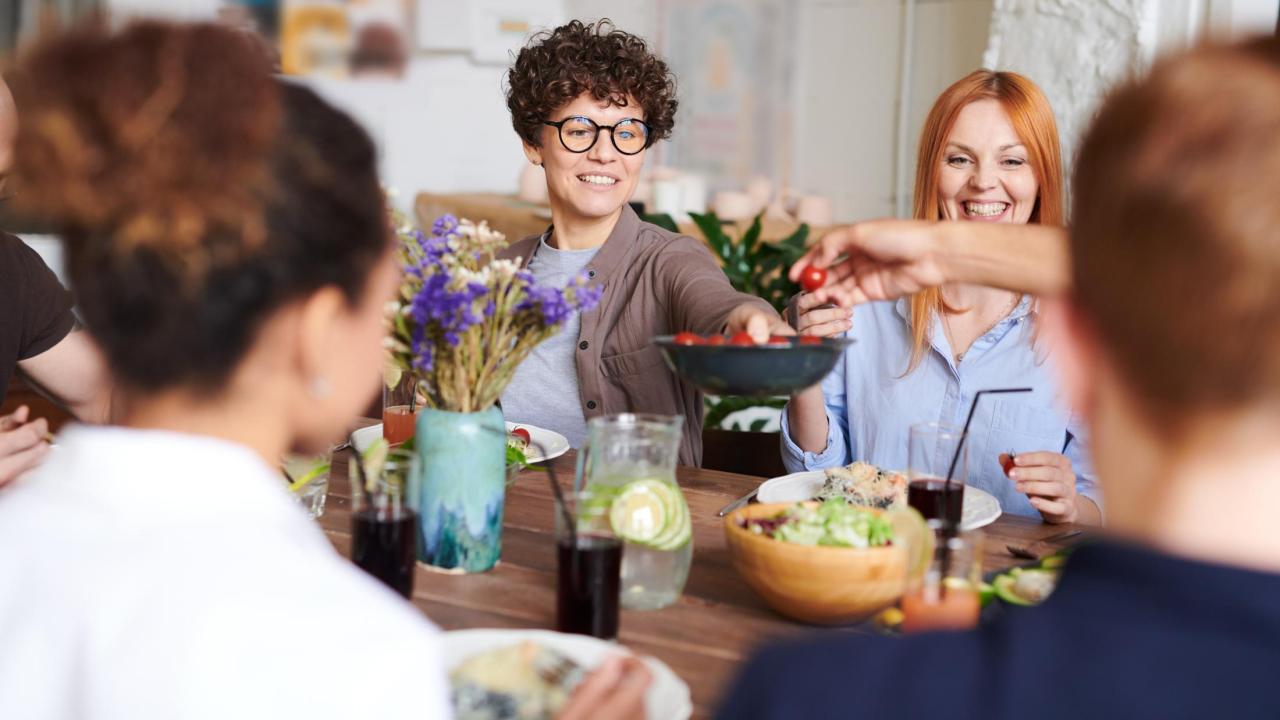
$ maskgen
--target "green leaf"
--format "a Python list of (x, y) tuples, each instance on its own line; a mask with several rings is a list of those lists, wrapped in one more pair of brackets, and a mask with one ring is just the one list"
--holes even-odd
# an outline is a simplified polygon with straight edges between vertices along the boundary
[(757, 432), (763, 431), (768, 422), (768, 418), (759, 418), (751, 423), (748, 431)]
[(807, 246), (810, 229), (807, 224), (802, 224), (798, 229), (789, 236), (781, 241), (779, 244), (800, 250), (799, 254), (803, 254), (803, 251)]
[(690, 217), (702, 233), (707, 242), (721, 259), (727, 262), (731, 260), (734, 247), (732, 240), (724, 231), (721, 222), (714, 213), (701, 214), (697, 213), (690, 213)]
[(762, 229), (762, 218), (764, 213), (762, 212), (755, 216), (752, 223), (742, 237), (740, 244), (743, 249), (744, 256), (752, 253), (759, 239)]
[(660, 227), (674, 233), (679, 233), (680, 231), (677, 224), (669, 214), (665, 213), (655, 213), (653, 214), (645, 214), (641, 216), (642, 220)]

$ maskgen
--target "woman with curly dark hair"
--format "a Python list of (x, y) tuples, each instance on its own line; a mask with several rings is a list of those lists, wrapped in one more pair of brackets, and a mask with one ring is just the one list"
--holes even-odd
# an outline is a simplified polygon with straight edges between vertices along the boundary
[(552, 428), (566, 435), (575, 448), (584, 442), (586, 419), (612, 413), (639, 412), (684, 416), (685, 424), (679, 462), (696, 466), (701, 460), (702, 394), (667, 370), (652, 337), (684, 331), (708, 334), (747, 332), (758, 342), (792, 331), (765, 301), (735, 291), (703, 243), (642, 221), (627, 203), (636, 188), (647, 148), (672, 133), (677, 106), (675, 81), (665, 62), (650, 51), (645, 41), (603, 20), (586, 25), (576, 20), (536, 37), (520, 52), (508, 74), (507, 103), (528, 160), (545, 169), (553, 225), (547, 232), (511, 244), (504, 256), (522, 258), (539, 282), (562, 284), (582, 272), (605, 288), (602, 301), (594, 310), (569, 321), (562, 332), (537, 348), (518, 370), (501, 400), (506, 418)]

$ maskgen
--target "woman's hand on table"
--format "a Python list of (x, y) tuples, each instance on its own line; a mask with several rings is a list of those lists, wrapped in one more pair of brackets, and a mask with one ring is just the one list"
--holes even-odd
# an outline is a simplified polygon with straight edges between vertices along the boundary
[(853, 309), (835, 305), (823, 300), (815, 293), (803, 293), (796, 298), (794, 306), (796, 316), (796, 329), (799, 334), (826, 337), (839, 335), (852, 328)]
[(770, 336), (785, 336), (796, 335), (795, 330), (774, 312), (763, 310), (758, 303), (747, 302), (739, 305), (730, 312), (726, 324), (725, 332), (731, 335), (741, 332), (747, 332), (755, 343), (762, 344), (768, 342)]
[(49, 451), (47, 422), (43, 417), (29, 422), (29, 409), (25, 404), (7, 416), (0, 416), (0, 486), (3, 486), (39, 464)]
[(556, 716), (557, 720), (643, 720), (645, 716), (644, 696), (652, 681), (652, 675), (644, 663), (634, 656), (614, 656), (607, 659), (578, 686), (566, 707)]
[[(1038, 510), (1047, 523), (1068, 523), (1080, 521), (1080, 502), (1085, 499), (1076, 493), (1076, 476), (1070, 459), (1058, 453), (1044, 451), (1021, 453), (1012, 457), (1012, 466), (1007, 473), (1008, 477), (1015, 482), (1016, 490), (1028, 496), (1029, 503)], [(1002, 454), (999, 459), (1003, 466), (1009, 467), (1010, 455)]]

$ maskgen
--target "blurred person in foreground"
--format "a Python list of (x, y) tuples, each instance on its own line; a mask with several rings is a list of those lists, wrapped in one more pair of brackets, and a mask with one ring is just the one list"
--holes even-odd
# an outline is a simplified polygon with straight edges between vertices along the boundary
[[(77, 418), (93, 423), (104, 419), (109, 394), (102, 359), (84, 333), (76, 331), (71, 297), (37, 253), (18, 238), (0, 229), (0, 401), (5, 397), (12, 376), (16, 369), (41, 388), (55, 395)], [(0, 415), (0, 487), (39, 464), (49, 452), (47, 419), (33, 417), (25, 404), (6, 415)], [(7, 205), (16, 195), (16, 184), (10, 178), (18, 120), (9, 86), (0, 77), (0, 205)]]
[(1208, 47), (1158, 62), (1148, 76), (1114, 91), (1089, 130), (1076, 167), (1071, 237), (1055, 229), (896, 222), (869, 223), (829, 236), (801, 262), (834, 268), (822, 295), (845, 303), (896, 297), (949, 282), (969, 282), (1043, 294), (1070, 287), (1045, 314), (1046, 331), (1071, 400), (1087, 419), (1108, 514), (1105, 538), (1075, 550), (1053, 595), (1039, 608), (1007, 614), (975, 631), (926, 634), (895, 639), (834, 635), (765, 647), (743, 670), (719, 714), (735, 720), (840, 716), (878, 718), (1280, 718), (1273, 676), (1280, 659), (1280, 419), (1280, 208), (1280, 44), (1270, 39), (1233, 47)]
[[(354, 122), (306, 89), (274, 80), (256, 45), (244, 35), (215, 26), (149, 23), (133, 24), (115, 34), (90, 26), (41, 42), (22, 59), (14, 86), (24, 110), (15, 165), (28, 211), (57, 225), (66, 241), (69, 272), (91, 334), (129, 400), (115, 427), (74, 427), (62, 435), (59, 451), (0, 495), (0, 707), (3, 718), (448, 718), (451, 714), (439, 633), (420, 612), (342, 558), (288, 492), (276, 465), (285, 452), (318, 453), (328, 448), (376, 390), (385, 330), (383, 309), (400, 280), (370, 139)], [(609, 664), (586, 682), (567, 718), (588, 717), (588, 708), (636, 715), (647, 678), (628, 660)]]

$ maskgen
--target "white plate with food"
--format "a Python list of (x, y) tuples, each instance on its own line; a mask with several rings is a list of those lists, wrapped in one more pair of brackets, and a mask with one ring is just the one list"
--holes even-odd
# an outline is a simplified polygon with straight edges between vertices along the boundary
[[(840, 495), (853, 504), (882, 508), (906, 505), (907, 480), (904, 473), (881, 470), (867, 463), (856, 462), (848, 466), (824, 470), (800, 472), (767, 480), (758, 487), (757, 500), (762, 503), (797, 502)], [(969, 530), (985, 526), (995, 521), (1001, 514), (1000, 504), (992, 494), (972, 486), (965, 486), (961, 515), (961, 529)]]
[[(498, 717), (489, 710), (514, 705), (531, 711), (529, 716), (553, 716), (582, 677), (609, 656), (629, 652), (624, 646), (581, 635), (565, 634), (544, 630), (476, 629), (447, 632), (443, 636), (445, 669), (450, 676), (455, 711), (459, 719)], [(653, 676), (645, 698), (647, 720), (684, 720), (692, 714), (692, 706), (689, 688), (666, 664), (652, 657), (642, 657)]]
[[(515, 429), (521, 428), (529, 432), (529, 444), (525, 451), (526, 462), (531, 464), (538, 463), (561, 456), (571, 448), (567, 439), (558, 433), (528, 424), (505, 422), (506, 430), (510, 438)], [(362, 451), (375, 439), (382, 436), (382, 425), (380, 423), (356, 430), (352, 434), (352, 440), (357, 450)]]

